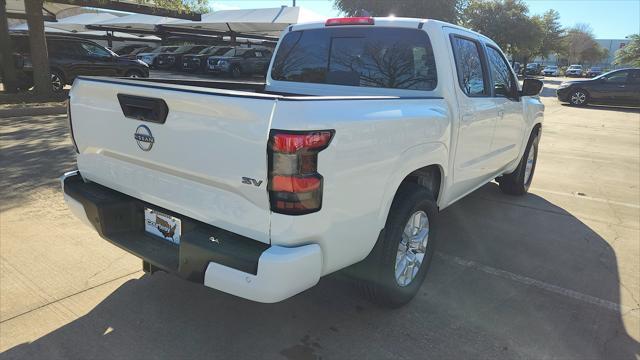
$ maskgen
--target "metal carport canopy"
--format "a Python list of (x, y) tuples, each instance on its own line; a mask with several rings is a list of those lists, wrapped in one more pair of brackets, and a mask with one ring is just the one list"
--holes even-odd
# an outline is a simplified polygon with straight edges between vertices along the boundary
[(290, 25), (304, 22), (323, 21), (327, 18), (312, 11), (299, 7), (291, 7), (283, 6), (278, 8), (245, 9), (237, 10), (223, 10), (202, 15), (201, 21), (195, 21), (177, 20), (163, 24), (160, 24), (159, 28), (168, 31), (174, 31), (187, 30), (191, 32), (199, 30), (206, 32), (235, 33), (249, 36), (250, 35), (278, 37), (281, 31)]
[(156, 31), (156, 26), (166, 24), (171, 22), (180, 21), (180, 19), (150, 15), (142, 14), (134, 14), (125, 16), (109, 19), (91, 24), (88, 28), (95, 30), (103, 29), (104, 30), (113, 30), (127, 32), (152, 33)]

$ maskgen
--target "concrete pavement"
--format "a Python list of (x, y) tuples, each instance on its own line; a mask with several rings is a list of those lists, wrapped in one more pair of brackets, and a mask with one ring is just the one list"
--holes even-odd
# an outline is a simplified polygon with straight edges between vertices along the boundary
[(322, 279), (319, 285), (284, 302), (270, 305), (253, 303), (165, 275), (143, 275), (140, 260), (106, 243), (70, 215), (63, 203), (56, 177), (73, 166), (73, 154), (66, 133), (64, 116), (17, 117), (0, 119), (2, 144), (0, 190), (0, 359), (166, 358), (279, 359), (501, 358), (635, 359), (640, 355), (640, 124), (640, 110), (605, 107), (572, 108), (558, 103), (552, 93), (559, 80), (553, 79), (542, 94), (547, 107), (539, 160), (530, 195), (521, 198), (502, 195), (495, 183), (488, 184), (442, 213), (443, 237), (429, 275), (418, 297), (406, 307), (393, 311), (375, 307), (361, 299), (348, 280), (337, 274)]

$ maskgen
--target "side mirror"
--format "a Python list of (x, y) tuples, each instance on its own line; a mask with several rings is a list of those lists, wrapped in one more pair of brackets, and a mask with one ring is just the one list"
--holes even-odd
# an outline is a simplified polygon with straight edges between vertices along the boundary
[(543, 87), (544, 83), (541, 80), (529, 78), (525, 78), (523, 84), (522, 89), (520, 93), (520, 96), (534, 96), (538, 95), (541, 91)]

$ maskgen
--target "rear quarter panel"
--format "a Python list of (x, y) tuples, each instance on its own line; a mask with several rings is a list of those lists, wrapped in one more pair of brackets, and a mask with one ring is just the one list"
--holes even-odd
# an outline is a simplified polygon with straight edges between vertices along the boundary
[(291, 216), (271, 213), (271, 242), (275, 245), (291, 246), (313, 243), (321, 244), (324, 256), (323, 275), (362, 260), (372, 249), (385, 222), (388, 209), (398, 186), (405, 176), (414, 170), (427, 165), (437, 164), (446, 170), (450, 133), (450, 122), (446, 102), (441, 99), (414, 98), (410, 99), (340, 100), (311, 100), (295, 101), (279, 100), (272, 121), (271, 129), (304, 130), (335, 129), (335, 135), (329, 147), (319, 154), (318, 171), (324, 178), (323, 205), (319, 212), (301, 216)]

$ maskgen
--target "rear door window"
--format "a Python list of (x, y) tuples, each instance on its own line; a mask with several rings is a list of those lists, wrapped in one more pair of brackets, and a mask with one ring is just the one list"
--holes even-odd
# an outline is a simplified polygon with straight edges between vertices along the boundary
[(434, 56), (430, 41), (426, 33), (417, 29), (383, 28), (334, 28), (332, 29), (316, 29), (290, 32), (283, 39), (274, 61), (271, 76), (274, 80), (310, 83), (418, 90), (432, 90), (436, 87), (437, 79)]

